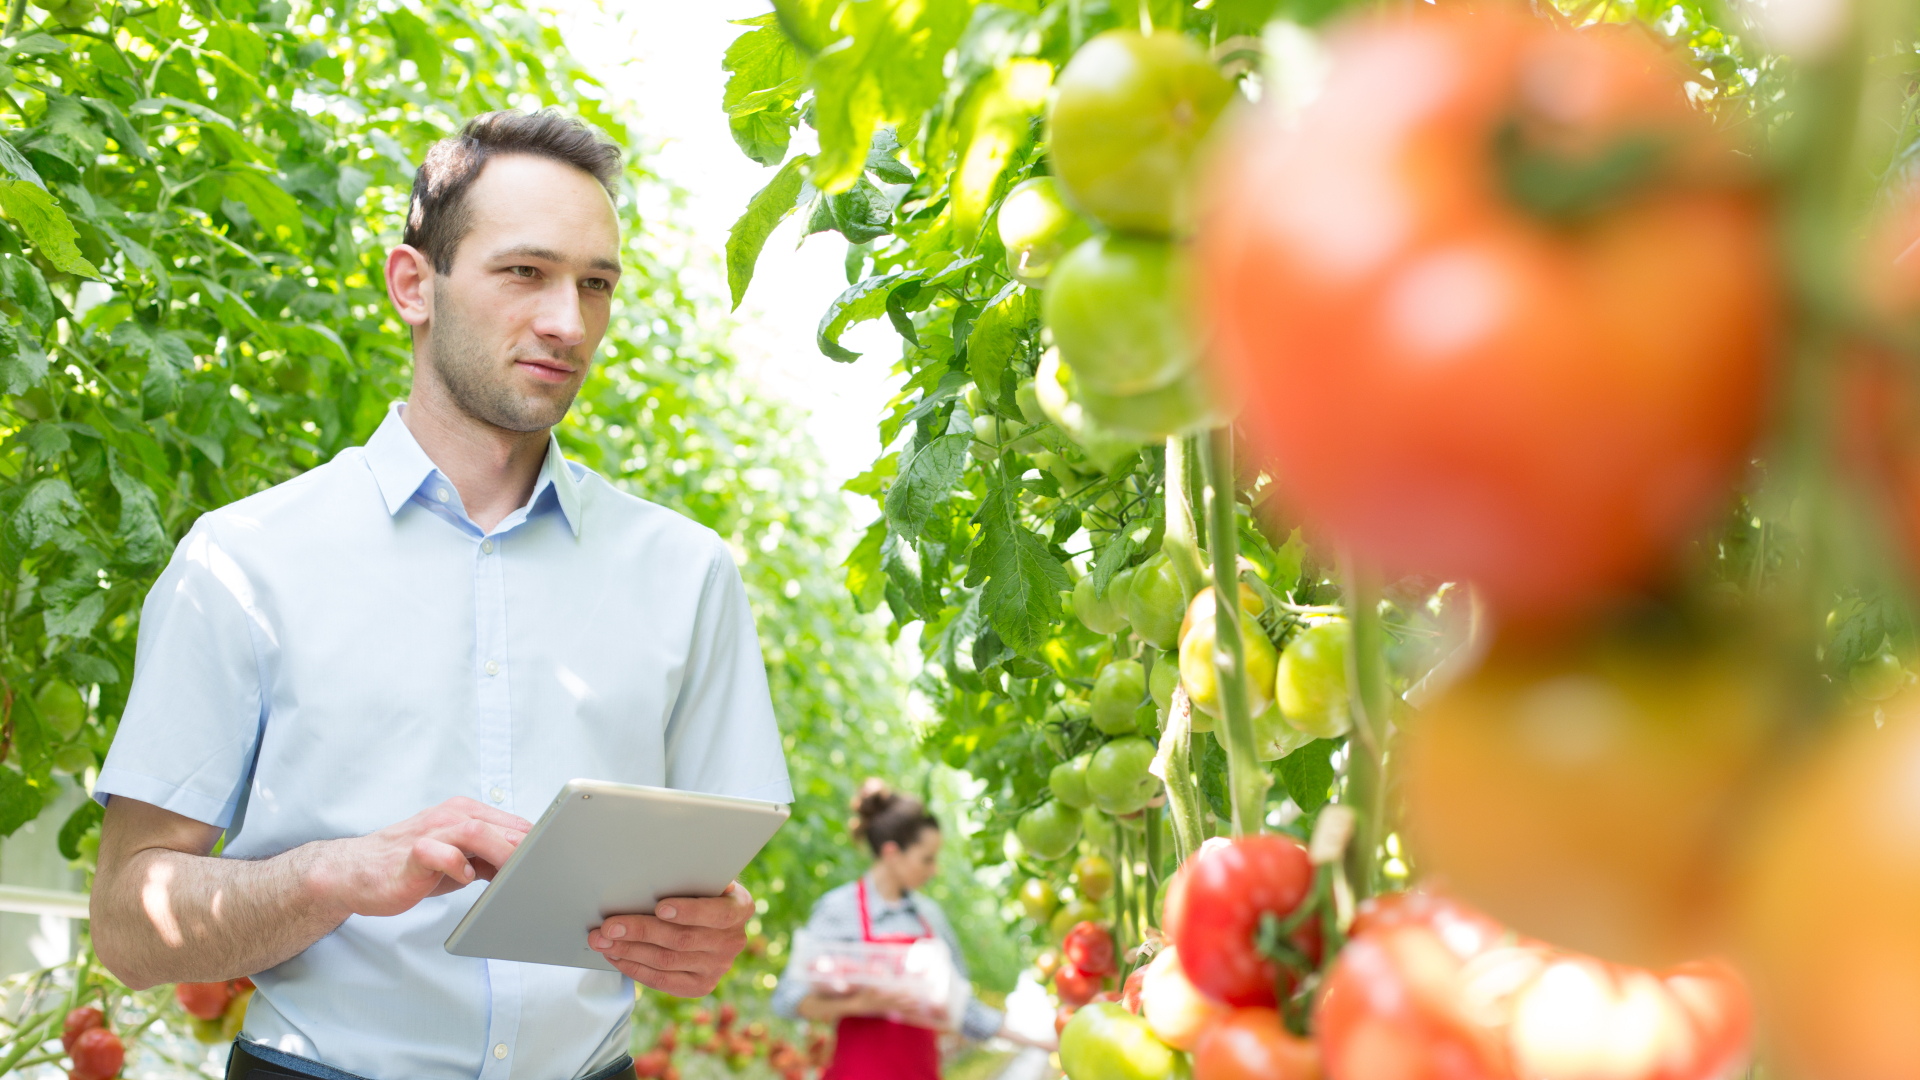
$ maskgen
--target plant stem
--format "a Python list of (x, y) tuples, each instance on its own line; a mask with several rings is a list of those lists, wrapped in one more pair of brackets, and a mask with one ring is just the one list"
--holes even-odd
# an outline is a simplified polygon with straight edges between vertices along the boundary
[(1163, 763), (1163, 776), (1177, 864), (1182, 864), (1198, 850), (1203, 838), (1203, 831), (1198, 804), (1199, 797), (1191, 766), (1191, 706), (1183, 689), (1176, 686), (1161, 737), (1159, 756)]
[(1266, 791), (1272, 780), (1256, 758), (1249, 688), (1246, 682), (1237, 564), (1236, 496), (1230, 428), (1212, 430), (1201, 454), (1206, 481), (1215, 604), (1216, 649), (1215, 660), (1222, 710), (1217, 733), (1227, 754), (1233, 831), (1236, 836), (1259, 832), (1263, 823)]
[(1159, 880), (1160, 847), (1159, 838), (1161, 809), (1157, 807), (1149, 807), (1145, 812), (1144, 818), (1146, 829), (1144, 845), (1146, 870), (1143, 892), (1143, 927), (1152, 925)]
[(1164, 476), (1165, 527), (1161, 550), (1166, 554), (1186, 596), (1192, 598), (1205, 584), (1191, 490), (1189, 483), (1191, 440), (1176, 436), (1166, 440)]
[(1347, 778), (1347, 803), (1356, 813), (1355, 833), (1346, 850), (1347, 877), (1358, 900), (1371, 896), (1378, 878), (1379, 851), (1385, 838), (1385, 746), (1390, 707), (1385, 664), (1386, 635), (1379, 611), (1380, 585), (1374, 573), (1357, 569), (1349, 557), (1342, 555), (1342, 570), (1353, 635), (1348, 668), (1349, 694), (1353, 719), (1353, 736), (1348, 743)]

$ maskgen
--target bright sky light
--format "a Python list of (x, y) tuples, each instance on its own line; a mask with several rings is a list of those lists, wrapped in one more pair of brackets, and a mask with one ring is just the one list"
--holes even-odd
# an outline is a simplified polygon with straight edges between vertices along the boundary
[[(641, 117), (639, 132), (658, 143), (651, 160), (657, 170), (689, 191), (686, 217), (700, 244), (709, 250), (714, 275), (695, 287), (724, 299), (721, 253), (728, 231), (751, 195), (774, 174), (743, 156), (732, 142), (720, 104), (725, 75), (719, 64), (727, 45), (742, 30), (728, 21), (771, 11), (769, 0), (603, 0), (604, 12), (585, 5), (570, 9), (563, 28), (576, 56)], [(827, 305), (846, 285), (843, 263), (846, 243), (838, 234), (821, 234), (800, 245), (801, 214), (794, 215), (770, 238), (740, 312), (733, 340), (735, 351), (766, 392), (790, 399), (808, 414), (808, 429), (826, 456), (831, 477), (836, 484), (866, 469), (878, 452), (876, 426), (880, 410), (891, 393), (889, 372), (899, 353), (898, 340), (884, 321), (858, 326), (843, 341), (864, 356), (854, 364), (835, 363), (817, 352), (812, 333)]]

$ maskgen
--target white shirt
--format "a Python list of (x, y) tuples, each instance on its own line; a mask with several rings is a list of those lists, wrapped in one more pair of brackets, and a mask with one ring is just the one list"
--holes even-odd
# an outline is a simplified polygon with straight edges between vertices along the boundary
[[(729, 549), (710, 529), (630, 495), (550, 447), (530, 502), (485, 533), (464, 514), (457, 491), (414, 441), (395, 406), (365, 447), (346, 451), (310, 473), (200, 517), (144, 602), (130, 699), (94, 795), (124, 795), (226, 829), (225, 857), (263, 859), (313, 840), (365, 835), (460, 794), (536, 819), (564, 783), (577, 776), (787, 802), (792, 798), (750, 609)], [(258, 974), (244, 1037), (377, 1080), (543, 1080), (587, 1074), (624, 1053), (635, 987), (613, 973), (462, 957), (445, 952), (444, 941), (485, 885), (479, 882), (394, 917), (355, 917), (278, 968)]]

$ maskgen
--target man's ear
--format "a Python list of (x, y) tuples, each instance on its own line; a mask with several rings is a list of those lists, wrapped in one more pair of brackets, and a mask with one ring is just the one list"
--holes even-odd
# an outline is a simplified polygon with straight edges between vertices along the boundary
[(389, 298), (400, 318), (416, 330), (429, 324), (432, 308), (433, 266), (424, 253), (409, 245), (402, 244), (391, 250), (386, 260), (385, 273)]

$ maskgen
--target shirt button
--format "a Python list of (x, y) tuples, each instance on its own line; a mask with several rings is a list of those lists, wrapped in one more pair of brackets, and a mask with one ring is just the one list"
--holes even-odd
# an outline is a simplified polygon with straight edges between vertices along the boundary
[(497, 803), (503, 801), (504, 797), (504, 791), (498, 787), (493, 787), (489, 793), (491, 800)]
[(448, 502), (450, 498), (450, 491), (443, 487), (436, 490), (436, 496), (440, 502)]
[(504, 1059), (509, 1053), (508, 1047), (505, 1043), (495, 1044), (493, 1051), (493, 1056), (497, 1059)]
[(484, 540), (481, 546), (482, 552), (490, 554), (494, 551), (494, 546), (490, 540)]
[(485, 666), (485, 670), (488, 675), (497, 675), (499, 668), (498, 662), (488, 661)]

